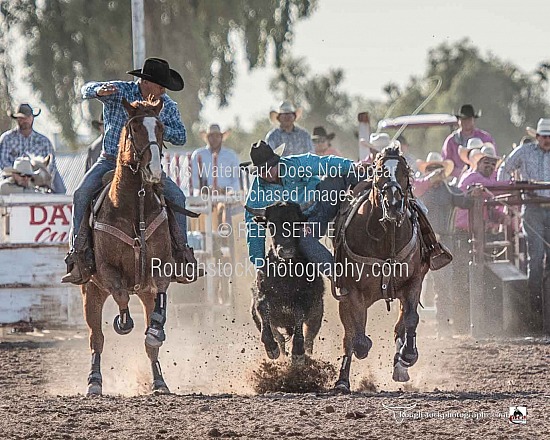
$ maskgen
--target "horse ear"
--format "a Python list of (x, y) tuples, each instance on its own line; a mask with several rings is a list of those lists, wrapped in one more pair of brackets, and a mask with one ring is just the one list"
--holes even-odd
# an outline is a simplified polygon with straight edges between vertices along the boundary
[(122, 103), (124, 107), (129, 115), (133, 115), (135, 108), (125, 99), (127, 98), (122, 97)]
[(52, 156), (53, 155), (49, 154), (44, 158), (43, 164), (47, 167), (48, 167), (52, 160)]

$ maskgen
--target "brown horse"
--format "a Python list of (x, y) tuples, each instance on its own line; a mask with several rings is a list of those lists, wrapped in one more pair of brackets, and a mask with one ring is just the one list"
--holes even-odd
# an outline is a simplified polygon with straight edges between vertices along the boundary
[(158, 117), (162, 107), (162, 101), (137, 101), (131, 104), (122, 99), (129, 116), (121, 135), (115, 174), (109, 190), (94, 220), (93, 235), (97, 273), (82, 288), (85, 319), (90, 331), (90, 346), (92, 354), (92, 364), (88, 382), (88, 395), (102, 394), (102, 378), (100, 370), (100, 357), (103, 350), (104, 338), (102, 331), (102, 313), (103, 305), (108, 296), (112, 295), (119, 307), (120, 313), (114, 320), (115, 331), (120, 334), (128, 334), (134, 326), (128, 307), (130, 295), (137, 294), (143, 305), (147, 327), (145, 342), (146, 351), (152, 365), (153, 379), (153, 393), (170, 393), (163, 378), (158, 359), (159, 348), (165, 339), (164, 326), (166, 319), (166, 292), (171, 279), (159, 271), (151, 272), (153, 260), (162, 261), (161, 268), (166, 263), (172, 264), (171, 243), (166, 211), (162, 200), (161, 175), (162, 171), (160, 162), (163, 134), (163, 126)]
[(396, 349), (394, 360), (393, 380), (403, 382), (409, 380), (408, 370), (418, 359), (416, 344), (416, 329), (419, 319), (416, 309), (419, 304), (422, 282), (429, 268), (428, 262), (422, 253), (422, 246), (416, 218), (416, 206), (410, 199), (411, 190), (410, 177), (411, 172), (398, 146), (391, 145), (378, 154), (374, 164), (375, 170), (371, 188), (367, 187), (363, 192), (354, 194), (353, 200), (341, 209), (336, 225), (341, 225), (334, 239), (335, 261), (345, 267), (354, 267), (353, 273), (348, 272), (337, 280), (337, 285), (346, 295), (338, 296), (340, 317), (345, 330), (343, 343), (344, 351), (342, 365), (336, 387), (339, 392), (350, 393), (350, 365), (353, 352), (358, 359), (366, 358), (373, 342), (366, 334), (367, 310), (376, 300), (385, 299), (389, 310), (390, 301), (395, 298), (400, 299), (400, 314), (394, 330)]

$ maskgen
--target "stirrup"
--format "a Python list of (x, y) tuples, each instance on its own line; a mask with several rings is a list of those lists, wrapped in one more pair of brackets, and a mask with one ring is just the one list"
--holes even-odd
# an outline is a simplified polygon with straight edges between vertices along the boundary
[(434, 271), (438, 270), (446, 266), (451, 263), (453, 259), (452, 255), (448, 249), (444, 245), (440, 243), (436, 243), (430, 252), (430, 270)]

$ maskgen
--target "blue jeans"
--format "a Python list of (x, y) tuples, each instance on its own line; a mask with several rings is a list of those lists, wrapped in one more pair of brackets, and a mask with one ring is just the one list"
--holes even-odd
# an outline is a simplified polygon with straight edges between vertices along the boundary
[(542, 240), (543, 238), (546, 242), (550, 242), (550, 209), (527, 204), (524, 211), (524, 221), (528, 224), (524, 224), (524, 230), (527, 236), (528, 254), (528, 266), (529, 288), (531, 304), (534, 312), (542, 312), (542, 303), (543, 281), (545, 273), (550, 269), (550, 250)]
[[(105, 173), (116, 168), (116, 163), (114, 160), (101, 156), (85, 175), (81, 183), (75, 191), (73, 198), (73, 206), (71, 240), (74, 240), (74, 236), (78, 233), (86, 209), (91, 203), (94, 197), (102, 188), (102, 178)], [(164, 188), (164, 195), (167, 200), (181, 207), (185, 207), (185, 196), (178, 186), (163, 172), (162, 175), (162, 181)], [(185, 215), (175, 211), (176, 220), (185, 238), (187, 231), (187, 219)]]
[[(317, 264), (321, 275), (329, 276), (333, 273), (334, 259), (330, 251), (319, 241), (326, 233), (330, 222), (334, 220), (339, 210), (341, 204), (340, 197), (326, 197), (331, 200), (320, 200), (314, 206), (312, 211), (308, 216), (308, 222), (312, 223), (311, 234), (305, 234), (300, 237), (300, 249), (309, 262)], [(347, 178), (336, 177), (323, 179), (318, 185), (317, 190), (321, 193), (327, 193), (337, 195), (341, 195), (347, 188), (349, 184), (353, 185), (357, 184), (357, 180), (353, 178)]]

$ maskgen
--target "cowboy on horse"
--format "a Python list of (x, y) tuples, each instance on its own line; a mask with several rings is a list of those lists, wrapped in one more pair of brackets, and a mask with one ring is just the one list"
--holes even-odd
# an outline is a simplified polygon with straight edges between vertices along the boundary
[[(103, 186), (103, 175), (116, 169), (119, 139), (128, 118), (123, 102), (145, 101), (149, 96), (154, 100), (161, 100), (163, 105), (158, 117), (164, 126), (163, 139), (177, 145), (184, 145), (186, 141), (186, 130), (176, 103), (165, 93), (166, 89), (177, 91), (184, 89), (184, 81), (179, 73), (170, 68), (167, 61), (157, 58), (147, 58), (144, 63), (143, 68), (126, 72), (140, 78), (136, 81), (89, 82), (82, 87), (83, 99), (99, 99), (103, 104), (103, 114), (105, 130), (102, 152), (98, 160), (86, 174), (74, 194), (72, 228), (70, 239), (71, 248), (66, 258), (68, 274), (63, 277), (62, 283), (85, 284), (95, 272), (94, 259), (90, 244), (91, 233), (88, 221), (83, 221), (84, 216), (93, 199)], [(176, 277), (176, 281), (186, 283), (196, 279), (196, 263), (192, 250), (187, 244), (187, 232), (185, 202), (185, 196), (176, 184), (162, 171), (163, 194), (170, 210), (169, 219), (170, 233), (172, 237), (172, 251), (175, 262), (186, 267), (185, 273)], [(188, 268), (189, 264), (195, 267)]]

